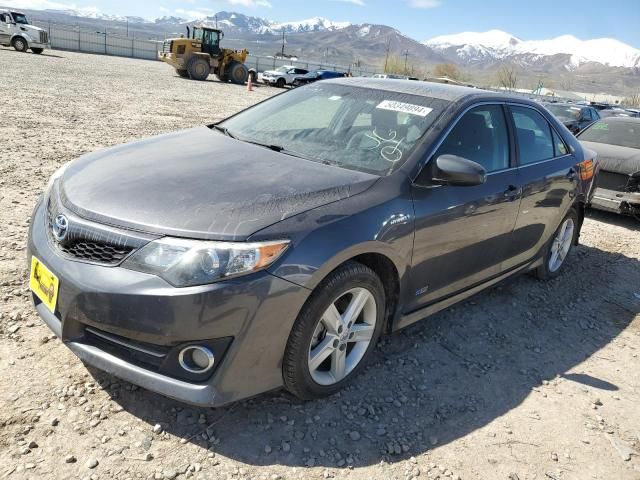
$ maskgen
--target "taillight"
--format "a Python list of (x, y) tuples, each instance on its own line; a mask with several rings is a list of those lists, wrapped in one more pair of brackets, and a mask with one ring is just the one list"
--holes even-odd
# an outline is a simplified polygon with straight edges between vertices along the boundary
[(591, 158), (578, 164), (580, 171), (580, 176), (581, 180), (586, 181), (592, 179), (594, 175), (594, 162)]

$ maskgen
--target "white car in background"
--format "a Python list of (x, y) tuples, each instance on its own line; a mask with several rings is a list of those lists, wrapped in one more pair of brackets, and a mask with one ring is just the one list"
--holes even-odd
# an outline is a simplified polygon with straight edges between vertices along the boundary
[(266, 71), (262, 73), (262, 79), (263, 83), (280, 88), (283, 88), (287, 85), (292, 85), (295, 79), (300, 77), (308, 73), (308, 70), (289, 65), (280, 67), (274, 70)]
[(50, 48), (48, 32), (41, 28), (29, 24), (28, 20), (25, 14), (20, 12), (0, 9), (0, 45), (7, 46), (12, 46), (16, 51), (24, 52), (29, 49), (36, 54), (41, 54), (46, 48)]

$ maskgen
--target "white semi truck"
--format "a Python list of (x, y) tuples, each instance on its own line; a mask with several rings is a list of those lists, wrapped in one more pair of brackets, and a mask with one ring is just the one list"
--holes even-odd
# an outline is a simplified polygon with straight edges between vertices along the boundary
[(30, 49), (34, 54), (41, 54), (46, 48), (50, 48), (49, 36), (47, 31), (43, 29), (30, 24), (25, 14), (17, 11), (0, 9), (0, 45), (13, 47), (16, 51), (25, 52)]

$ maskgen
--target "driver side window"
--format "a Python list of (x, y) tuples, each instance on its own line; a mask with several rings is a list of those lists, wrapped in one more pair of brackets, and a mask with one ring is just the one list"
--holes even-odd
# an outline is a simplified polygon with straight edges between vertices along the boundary
[(503, 170), (509, 167), (509, 138), (503, 108), (499, 105), (484, 105), (473, 108), (462, 116), (435, 153), (434, 158), (447, 154), (454, 155), (473, 161), (484, 167), (487, 173)]

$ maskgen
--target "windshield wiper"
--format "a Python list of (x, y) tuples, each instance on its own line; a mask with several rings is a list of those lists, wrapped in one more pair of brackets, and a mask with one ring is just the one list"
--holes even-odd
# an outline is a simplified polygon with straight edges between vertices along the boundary
[(251, 144), (267, 148), (273, 151), (296, 157), (305, 159), (310, 160), (309, 157), (294, 151), (288, 150), (285, 147), (278, 145), (240, 138), (237, 137), (228, 130), (228, 128), (218, 124), (214, 124), (213, 128), (232, 138), (242, 142)]
[(213, 127), (215, 129), (230, 137), (231, 138), (236, 139), (236, 137), (232, 134), (229, 132), (228, 128), (218, 124), (214, 124)]

